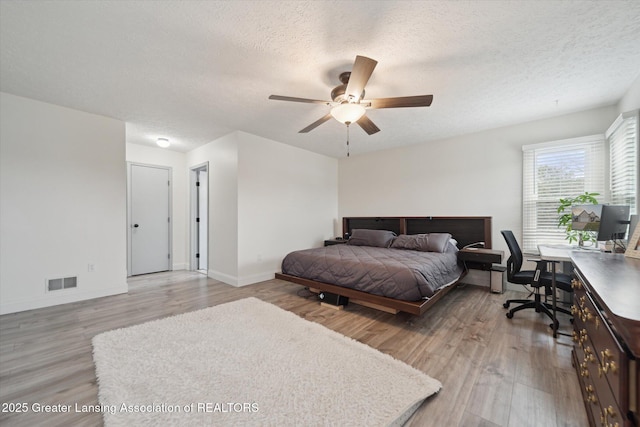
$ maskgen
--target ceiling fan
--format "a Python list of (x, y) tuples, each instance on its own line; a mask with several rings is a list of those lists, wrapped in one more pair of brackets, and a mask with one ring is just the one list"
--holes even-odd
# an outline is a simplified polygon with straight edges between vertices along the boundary
[(431, 105), (434, 95), (425, 95), (401, 97), (370, 99), (364, 99), (365, 93), (365, 87), (377, 64), (375, 60), (362, 56), (356, 56), (352, 72), (344, 72), (340, 74), (339, 79), (342, 84), (334, 88), (331, 92), (331, 101), (327, 101), (276, 95), (270, 95), (268, 99), (306, 103), (324, 104), (332, 107), (329, 113), (298, 132), (307, 133), (334, 117), (338, 121), (348, 126), (355, 122), (369, 135), (376, 133), (381, 130), (365, 115), (366, 109), (398, 108), (405, 107), (427, 107)]

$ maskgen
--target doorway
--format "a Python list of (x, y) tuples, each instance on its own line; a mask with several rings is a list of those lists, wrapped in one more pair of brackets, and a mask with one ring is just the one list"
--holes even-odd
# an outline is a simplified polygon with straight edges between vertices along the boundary
[(191, 270), (195, 270), (204, 274), (208, 274), (208, 243), (209, 239), (208, 222), (209, 215), (208, 210), (209, 205), (208, 200), (208, 162), (190, 168), (191, 207), (190, 218), (191, 240)]
[(128, 163), (128, 250), (128, 275), (130, 276), (171, 270), (171, 168), (160, 166)]

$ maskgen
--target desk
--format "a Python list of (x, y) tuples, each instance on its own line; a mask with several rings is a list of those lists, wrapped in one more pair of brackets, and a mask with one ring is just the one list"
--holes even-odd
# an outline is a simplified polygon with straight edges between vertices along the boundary
[(552, 266), (552, 312), (553, 316), (552, 321), (553, 337), (557, 339), (558, 333), (558, 324), (556, 312), (557, 312), (556, 279), (556, 266), (557, 262), (571, 262), (571, 252), (576, 248), (568, 245), (539, 245), (538, 248), (541, 260), (551, 262)]

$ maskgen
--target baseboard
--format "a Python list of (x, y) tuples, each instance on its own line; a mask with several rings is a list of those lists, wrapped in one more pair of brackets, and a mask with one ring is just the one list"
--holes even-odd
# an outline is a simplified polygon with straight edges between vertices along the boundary
[(244, 286), (265, 281), (275, 279), (275, 272), (263, 272), (265, 273), (253, 274), (255, 275), (246, 276), (239, 278), (237, 286)]
[(173, 271), (178, 270), (188, 270), (189, 268), (189, 264), (187, 263), (176, 263), (172, 265), (172, 269)]
[(207, 276), (211, 278), (233, 286), (237, 286), (237, 277), (233, 276), (213, 270), (209, 269), (208, 271), (207, 269)]
[(208, 270), (207, 275), (211, 278), (236, 287), (240, 287), (260, 282), (274, 279), (275, 276), (275, 272), (267, 272), (246, 276), (241, 277), (233, 276), (213, 270)]
[(59, 295), (53, 295), (50, 292), (41, 297), (34, 299), (33, 297), (23, 300), (0, 304), (0, 315), (20, 312), (30, 310), (60, 305), (120, 294), (128, 292), (128, 286), (126, 280), (121, 286), (102, 289), (95, 291), (84, 291), (64, 292)]

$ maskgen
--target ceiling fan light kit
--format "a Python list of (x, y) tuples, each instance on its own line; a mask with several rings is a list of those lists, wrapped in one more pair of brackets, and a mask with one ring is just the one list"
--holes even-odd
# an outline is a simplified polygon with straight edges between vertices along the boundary
[(378, 61), (362, 56), (356, 56), (352, 71), (341, 73), (339, 77), (342, 84), (334, 88), (331, 92), (331, 101), (326, 101), (277, 95), (270, 95), (269, 99), (276, 100), (307, 103), (324, 104), (332, 107), (329, 113), (298, 132), (307, 133), (334, 117), (338, 121), (348, 126), (353, 123), (357, 123), (367, 134), (371, 135), (381, 130), (365, 115), (367, 109), (397, 108), (408, 107), (427, 107), (431, 105), (433, 99), (433, 95), (425, 95), (364, 100), (365, 92), (365, 87)]
[(345, 102), (339, 105), (332, 108), (330, 113), (336, 120), (344, 124), (357, 122), (366, 112), (365, 107), (359, 104)]

